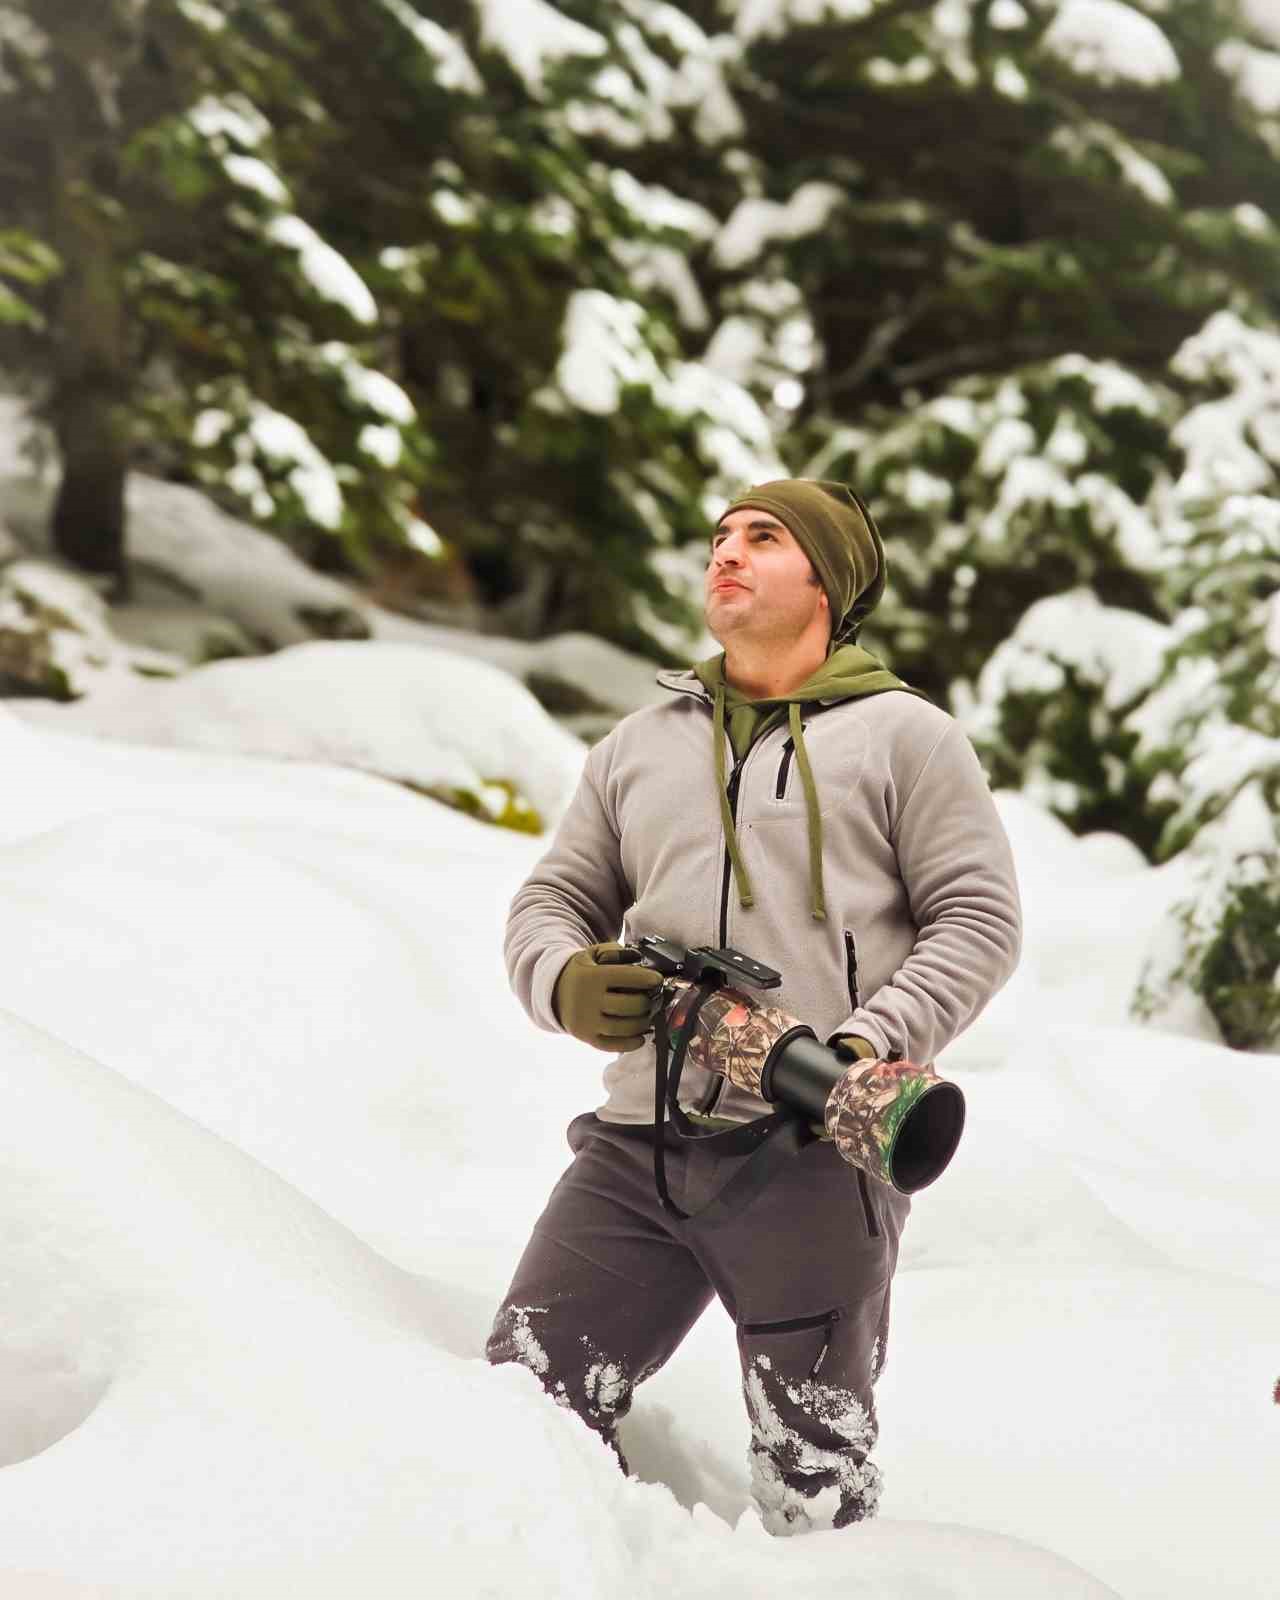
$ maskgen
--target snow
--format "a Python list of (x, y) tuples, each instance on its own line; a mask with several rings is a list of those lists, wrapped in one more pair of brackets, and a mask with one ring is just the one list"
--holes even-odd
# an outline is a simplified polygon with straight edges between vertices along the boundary
[(739, 37), (748, 42), (763, 38), (777, 38), (794, 26), (814, 26), (825, 22), (857, 21), (871, 15), (876, 6), (876, 0), (745, 0), (735, 13), (734, 28)]
[(1144, 415), (1158, 415), (1160, 402), (1151, 386), (1131, 372), (1114, 362), (1092, 360), (1076, 352), (1057, 358), (1051, 365), (1051, 370), (1062, 375), (1084, 377), (1093, 390), (1093, 405), (1100, 411), (1123, 409), (1133, 410)]
[(403, 451), (403, 440), (400, 431), (394, 426), (367, 424), (360, 430), (357, 440), (359, 449), (388, 469), (394, 468), (400, 461)]
[(1242, 230), (1254, 236), (1260, 236), (1269, 233), (1273, 226), (1267, 214), (1258, 206), (1250, 202), (1242, 202), (1232, 208), (1231, 215)]
[(934, 62), (926, 55), (917, 55), (902, 63), (881, 57), (874, 58), (866, 64), (865, 72), (869, 80), (879, 86), (888, 88), (918, 85), (928, 81), (936, 70)]
[(572, 295), (566, 310), (562, 339), (563, 349), (557, 368), (557, 380), (566, 397), (580, 409), (594, 415), (607, 415), (617, 410), (624, 385), (642, 384), (657, 388), (662, 382), (661, 372), (642, 335), (643, 308), (635, 301), (623, 301), (600, 290), (577, 290)]
[(749, 382), (759, 371), (762, 357), (768, 348), (765, 333), (757, 318), (732, 315), (723, 320), (717, 328), (703, 355), (703, 365), (741, 384)]
[(570, 18), (544, 0), (478, 0), (482, 39), (488, 47), (503, 53), (533, 95), (541, 95), (548, 65), (570, 56), (599, 56), (606, 53), (608, 46), (603, 35)]
[(1086, 120), (1078, 125), (1060, 127), (1050, 138), (1050, 146), (1077, 164), (1084, 165), (1093, 151), (1101, 150), (1114, 162), (1123, 180), (1152, 204), (1170, 206), (1174, 197), (1173, 189), (1158, 166), (1104, 124)]
[(177, 10), (190, 21), (211, 33), (221, 32), (226, 27), (226, 18), (216, 7), (205, 0), (176, 0)]
[(289, 191), (277, 173), (263, 161), (256, 157), (233, 154), (228, 154), (222, 157), (222, 165), (234, 182), (252, 190), (273, 203), (283, 206), (290, 204)]
[(189, 119), (198, 132), (208, 140), (230, 139), (249, 149), (257, 148), (271, 133), (270, 124), (258, 109), (243, 95), (233, 94), (221, 99), (208, 95), (192, 107), (188, 114)]
[(1082, 76), (1092, 77), (1104, 84), (1128, 82), (1150, 87), (1177, 80), (1182, 70), (1172, 45), (1156, 22), (1120, 0), (1065, 0), (1040, 39), (1040, 46)]
[(438, 189), (431, 195), (431, 205), (441, 220), (452, 226), (466, 226), (476, 222), (478, 209), (474, 201), (449, 189)]
[(1280, 409), (1280, 335), (1273, 330), (1252, 328), (1233, 312), (1216, 312), (1195, 335), (1184, 342), (1170, 364), (1173, 373), (1197, 383), (1215, 382), (1231, 386), (1228, 395), (1191, 407), (1172, 428), (1171, 438), (1186, 453), (1186, 465), (1178, 485), (1179, 496), (1191, 500), (1216, 490), (1240, 495), (1270, 488), (1273, 480), (1273, 466), (1254, 446), (1267, 437), (1267, 426), (1257, 427), (1268, 412)]
[(843, 192), (833, 184), (814, 181), (801, 185), (785, 204), (770, 200), (750, 198), (740, 201), (715, 240), (713, 256), (718, 265), (728, 269), (740, 267), (756, 259), (769, 242), (776, 240), (792, 240), (817, 231), (825, 224), (832, 210), (843, 198)]
[(1267, 602), (1267, 620), (1265, 628), (1265, 642), (1268, 652), (1280, 661), (1280, 591), (1276, 591)]
[[(1066, 687), (1068, 671), (1079, 684), (1101, 688), (1101, 704), (1112, 713), (1119, 712), (1151, 688), (1161, 673), (1171, 641), (1169, 628), (1137, 613), (1103, 605), (1088, 589), (1081, 589), (1035, 601), (1026, 611), (1012, 635), (997, 646), (981, 670), (974, 692), (959, 712), (966, 729), (975, 739), (1000, 740), (1002, 712), (1010, 699), (1019, 695), (1054, 697)], [(1048, 771), (1048, 752), (1033, 747), (1021, 752), (1025, 770), (1023, 793), (1066, 814), (1078, 809), (1078, 795)], [(1167, 714), (1149, 725), (1142, 720), (1159, 695), (1151, 695), (1124, 724), (1133, 731), (1166, 725)]]
[(287, 478), (310, 518), (320, 526), (332, 529), (341, 524), (343, 497), (334, 470), (303, 429), (295, 420), (259, 402), (252, 402), (246, 434), (266, 458), (293, 463)]
[(328, 341), (320, 347), (320, 354), (326, 363), (340, 372), (349, 395), (357, 403), (401, 426), (407, 426), (415, 420), (417, 413), (412, 400), (406, 391), (386, 374), (366, 366), (355, 357), (348, 346), (338, 341)]
[(424, 16), (405, 0), (381, 0), (385, 7), (417, 40), (436, 65), (438, 81), (443, 88), (473, 95), (483, 94), (483, 82), (462, 43), (439, 24)]
[(988, 13), (989, 26), (1001, 30), (1013, 31), (1026, 26), (1029, 20), (1027, 12), (1016, 0), (995, 0)]
[(1273, 0), (1240, 0), (1240, 10), (1252, 29), (1258, 36), (1280, 47), (1280, 13), (1277, 9)]
[(377, 306), (367, 286), (352, 266), (301, 218), (294, 214), (270, 218), (265, 231), (270, 238), (297, 253), (299, 266), (303, 276), (320, 297), (345, 307), (355, 320), (367, 325), (377, 321)]
[[(556, 374), (560, 390), (571, 403), (589, 414), (603, 416), (618, 410), (624, 386), (647, 386), (657, 402), (684, 417), (697, 417), (699, 445), (725, 483), (740, 484), (776, 476), (783, 469), (774, 451), (769, 421), (753, 397), (731, 378), (700, 363), (678, 362), (665, 372), (647, 343), (644, 330), (645, 311), (637, 302), (620, 299), (599, 290), (578, 290), (569, 299), (563, 328), (562, 351)], [(714, 497), (721, 489), (714, 484), (709, 492)]]
[(1036, 434), (1030, 424), (1020, 418), (1002, 417), (996, 421), (984, 439), (977, 463), (977, 471), (985, 476), (999, 477), (1007, 471), (1013, 461), (1030, 453), (1036, 446)]
[(1232, 39), (1221, 45), (1215, 54), (1215, 64), (1233, 81), (1237, 93), (1259, 116), (1270, 117), (1280, 114), (1280, 53), (1260, 49)]
[[(713, 1310), (638, 1398), (623, 1435), (637, 1478), (623, 1480), (604, 1448), (518, 1369), (488, 1370), (480, 1346), (528, 1230), (566, 1158), (559, 1128), (598, 1099), (599, 1054), (531, 1028), (504, 987), (499, 941), (508, 898), (543, 847), (349, 770), (113, 742), (19, 723), (0, 706), (0, 761), (23, 778), (0, 801), (0, 1186), (6, 1311), (0, 1343), (0, 1587), (16, 1595), (312, 1597), (438, 1593), (698, 1599), (838, 1592), (850, 1579), (869, 1600), (1054, 1600), (1255, 1598), (1271, 1571), (1274, 1344), (1280, 1277), (1274, 1221), (1280, 1194), (1268, 1132), (1280, 1111), (1280, 1058), (1237, 1058), (1211, 1040), (1133, 1027), (1126, 1010), (1148, 929), (1183, 887), (1178, 863), (1153, 871), (1120, 839), (1079, 840), (1019, 795), (998, 797), (1023, 878), (1028, 940), (1019, 974), (941, 1063), (969, 1097), (970, 1121), (957, 1161), (907, 1225), (881, 1409), (882, 1519), (847, 1532), (771, 1542), (751, 1508), (732, 1324)], [(407, 662), (364, 673), (343, 664), (345, 722), (382, 732), (397, 697), (503, 756), (522, 727), (533, 764), (559, 771), (559, 748), (525, 698), (433, 661), (426, 695)], [(320, 654), (292, 650), (296, 695), (272, 686), (272, 662), (256, 663), (223, 727), (253, 743), (269, 706), (325, 738), (338, 697)]]
[(1025, 76), (1013, 61), (1006, 57), (1002, 57), (996, 63), (993, 75), (993, 81), (998, 92), (1011, 99), (1021, 100), (1026, 98), (1029, 91), (1029, 85)]
[(48, 65), (51, 52), (49, 36), (22, 10), (17, 10), (7, 5), (0, 5), (0, 94), (9, 94), (24, 86), (21, 79), (11, 74), (5, 67), (4, 54), (10, 53), (22, 59), (27, 74), (43, 87), (52, 86)]
[(56, 707), (31, 703), (22, 714), (56, 730), (96, 734), (142, 743), (216, 751), (236, 751), (282, 760), (322, 762), (379, 775), (421, 789), (457, 789), (485, 798), (488, 787), (506, 779), (546, 818), (559, 817), (578, 779), (584, 751), (580, 742), (556, 726), (528, 692), (495, 666), (411, 644), (316, 641), (291, 647), (269, 657), (215, 662), (168, 681), (130, 679), (74, 704)]
[(706, 207), (682, 197), (662, 185), (643, 184), (622, 168), (614, 168), (608, 172), (609, 186), (615, 198), (630, 214), (647, 227), (675, 230), (697, 240), (704, 240), (712, 236), (718, 226), (716, 218)]
[(0, 669), (42, 690), (82, 695), (111, 676), (129, 679), (136, 673), (169, 675), (182, 671), (183, 661), (151, 650), (132, 648), (112, 633), (105, 602), (82, 575), (37, 560), (13, 559), (0, 568)]
[(710, 314), (698, 283), (685, 253), (673, 246), (648, 245), (645, 241), (620, 239), (611, 242), (611, 250), (616, 260), (626, 268), (629, 285), (641, 292), (656, 289), (669, 296), (682, 323), (687, 327), (697, 330), (705, 329), (710, 321)]

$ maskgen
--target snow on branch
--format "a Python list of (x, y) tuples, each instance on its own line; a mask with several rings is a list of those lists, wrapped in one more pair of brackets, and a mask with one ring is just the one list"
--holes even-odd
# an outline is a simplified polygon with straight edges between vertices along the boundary
[(543, 0), (477, 0), (483, 43), (504, 55), (532, 94), (542, 96), (545, 86), (545, 74), (549, 63), (570, 56), (599, 56), (607, 53), (607, 42), (601, 34), (569, 18)]
[(1119, 0), (1066, 0), (1041, 39), (1041, 47), (1081, 76), (1091, 77), (1104, 84), (1127, 82), (1150, 87), (1176, 80), (1182, 74), (1177, 55), (1166, 35), (1153, 20)]
[(824, 226), (832, 210), (844, 196), (834, 184), (813, 181), (801, 185), (785, 204), (766, 199), (750, 198), (741, 201), (730, 216), (714, 245), (713, 254), (718, 265), (731, 269), (742, 266), (759, 255), (766, 245), (775, 240), (792, 240), (815, 232)]
[(443, 88), (473, 95), (483, 93), (483, 82), (462, 43), (439, 24), (425, 17), (404, 0), (382, 0), (383, 5), (415, 38), (436, 64), (436, 79)]
[(267, 236), (295, 252), (303, 276), (320, 297), (345, 307), (356, 320), (366, 325), (376, 323), (378, 316), (376, 302), (364, 281), (346, 259), (321, 238), (309, 224), (296, 215), (283, 215), (271, 219), (266, 228)]

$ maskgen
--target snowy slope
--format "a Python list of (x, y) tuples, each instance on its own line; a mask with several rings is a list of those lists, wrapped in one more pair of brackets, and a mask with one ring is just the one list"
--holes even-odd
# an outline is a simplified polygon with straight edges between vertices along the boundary
[(771, 1542), (750, 1510), (731, 1324), (714, 1309), (639, 1399), (625, 1441), (640, 1480), (622, 1481), (603, 1448), (518, 1370), (490, 1371), (478, 1357), (489, 1318), (549, 1185), (564, 1163), (563, 1124), (596, 1101), (600, 1055), (530, 1028), (504, 987), (499, 940), (507, 900), (541, 846), (349, 771), (54, 736), (0, 710), (0, 1062), (7, 1115), (0, 1123), (0, 1254), (7, 1285), (0, 1376), (0, 1595), (309, 1595), (754, 1596), (849, 1586), (873, 1600), (1014, 1596), (1255, 1596), (1271, 1565), (1280, 1261), (1273, 1231), (1280, 1195), (1265, 1131), (1280, 1111), (1276, 1060), (1125, 1025), (1121, 991), (1142, 950), (1133, 932), (1178, 886), (1102, 840), (1080, 845), (1018, 797), (1001, 797), (1030, 902), (1027, 958), (1012, 984), (944, 1062), (970, 1094), (971, 1125), (952, 1171), (916, 1204), (897, 1286), (893, 1348), (881, 1391), (887, 1492), (880, 1524), (802, 1541)]

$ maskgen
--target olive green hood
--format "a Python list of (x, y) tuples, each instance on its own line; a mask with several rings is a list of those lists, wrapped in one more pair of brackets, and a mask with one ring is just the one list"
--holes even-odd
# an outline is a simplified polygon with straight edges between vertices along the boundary
[(808, 753), (804, 745), (802, 705), (821, 707), (849, 699), (896, 690), (927, 698), (921, 691), (909, 687), (861, 645), (838, 644), (810, 677), (786, 694), (754, 701), (747, 698), (725, 681), (723, 653), (693, 666), (692, 672), (714, 700), (713, 735), (716, 778), (726, 845), (742, 907), (754, 904), (754, 892), (738, 846), (733, 815), (727, 791), (724, 744), (727, 731), (736, 761), (741, 761), (757, 738), (786, 719), (805, 795), (808, 824), (812, 916), (819, 921), (826, 917), (822, 870), (822, 830), (820, 809)]

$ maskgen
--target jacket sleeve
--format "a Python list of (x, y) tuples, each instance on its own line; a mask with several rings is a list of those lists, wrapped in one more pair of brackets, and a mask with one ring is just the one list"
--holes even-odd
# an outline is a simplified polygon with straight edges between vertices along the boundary
[(1015, 969), (1021, 949), (1021, 909), (1012, 853), (978, 757), (962, 727), (953, 720), (938, 739), (898, 813), (892, 836), (917, 935), (912, 952), (889, 980), (833, 1031), (863, 1036), (885, 1056), (901, 1055), (920, 1064), (930, 1062), (978, 1016)]
[(522, 1007), (537, 1026), (548, 1031), (563, 1032), (551, 1004), (556, 981), (567, 960), (581, 947), (618, 938), (632, 898), (622, 870), (618, 835), (603, 800), (601, 774), (612, 740), (608, 737), (590, 750), (579, 785), (558, 827), (552, 843), (513, 897), (507, 920), (503, 950), (510, 984)]

